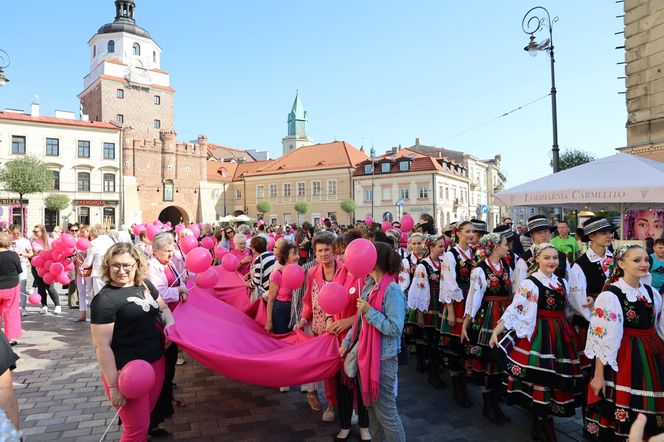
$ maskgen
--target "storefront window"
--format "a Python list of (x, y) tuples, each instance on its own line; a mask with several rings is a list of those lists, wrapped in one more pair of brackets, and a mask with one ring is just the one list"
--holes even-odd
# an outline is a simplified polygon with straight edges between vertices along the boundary
[(103, 224), (108, 227), (115, 225), (116, 225), (115, 218), (115, 208), (111, 207), (104, 207), (103, 210)]
[(45, 207), (44, 214), (44, 224), (47, 232), (52, 232), (54, 228), (58, 223), (58, 211), (46, 208)]
[(91, 225), (90, 218), (90, 208), (88, 207), (79, 207), (78, 210), (78, 220), (79, 224)]

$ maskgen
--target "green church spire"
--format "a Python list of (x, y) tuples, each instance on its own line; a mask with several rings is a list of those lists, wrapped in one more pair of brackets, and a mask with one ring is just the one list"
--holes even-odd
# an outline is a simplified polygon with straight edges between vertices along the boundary
[(296, 91), (296, 96), (291, 111), (288, 116), (288, 136), (294, 136), (300, 138), (307, 138), (307, 127), (308, 123), (307, 116), (307, 112), (305, 111), (299, 96), (299, 92)]

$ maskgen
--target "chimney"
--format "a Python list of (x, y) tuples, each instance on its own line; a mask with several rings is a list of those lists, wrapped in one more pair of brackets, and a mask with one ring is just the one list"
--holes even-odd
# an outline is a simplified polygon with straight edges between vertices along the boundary
[(40, 107), (39, 103), (35, 102), (34, 101), (31, 105), (30, 115), (33, 117), (39, 117), (40, 115)]
[(89, 119), (89, 116), (86, 114), (81, 114), (80, 116), (81, 121), (87, 122), (91, 121)]
[(420, 140), (418, 136), (415, 140), (415, 145), (418, 146), (420, 145)]

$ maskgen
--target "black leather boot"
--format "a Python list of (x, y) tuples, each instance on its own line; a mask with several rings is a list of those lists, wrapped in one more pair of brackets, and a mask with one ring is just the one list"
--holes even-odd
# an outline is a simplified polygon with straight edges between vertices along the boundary
[(484, 417), (492, 423), (499, 425), (503, 425), (503, 422), (496, 413), (492, 402), (493, 402), (492, 392), (491, 391), (487, 392), (482, 393), (483, 400), (482, 413)]
[(507, 423), (511, 423), (511, 418), (504, 414), (499, 405), (500, 391), (499, 389), (494, 389), (491, 391), (492, 397), (492, 403), (494, 410), (496, 414), (502, 422)]

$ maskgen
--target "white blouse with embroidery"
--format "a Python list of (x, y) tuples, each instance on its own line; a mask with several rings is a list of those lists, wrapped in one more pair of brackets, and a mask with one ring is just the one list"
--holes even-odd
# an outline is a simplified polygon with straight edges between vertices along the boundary
[[(591, 359), (596, 357), (604, 364), (610, 365), (613, 370), (619, 372), (617, 357), (623, 335), (623, 328), (624, 320), (623, 311), (618, 297), (610, 291), (605, 291), (598, 295), (592, 311), (585, 349), (585, 355)], [(664, 321), (662, 317), (662, 299), (660, 294), (653, 290), (654, 300), (652, 300), (642, 282), (638, 288), (631, 287), (621, 278), (613, 284), (625, 294), (628, 301), (634, 302), (640, 297), (645, 298), (647, 302), (653, 303), (655, 317), (655, 327), (660, 337), (664, 340)]]
[[(514, 294), (518, 290), (521, 284), (524, 280), (528, 278), (528, 271), (529, 271), (527, 262), (521, 256), (517, 260), (513, 274), (513, 279), (512, 283)], [(565, 277), (568, 278), (570, 273), (570, 265), (568, 259), (566, 261)], [(530, 250), (533, 251), (534, 246), (531, 246)]]
[[(471, 273), (470, 288), (466, 300), (464, 314), (474, 318), (481, 307), (484, 295), (488, 287), (485, 273), (478, 265)], [(502, 262), (498, 264), (502, 275), (503, 268), (506, 268), (509, 273), (510, 271), (509, 266), (504, 266)]]
[[(460, 302), (464, 300), (463, 293), (456, 280), (456, 266), (457, 262), (453, 253), (451, 252), (446, 252), (443, 258), (442, 277), (443, 281), (441, 282), (439, 300), (444, 303), (449, 304), (455, 302)], [(464, 261), (466, 261), (463, 255), (472, 257), (473, 253), (471, 247), (464, 251), (458, 246), (458, 245), (454, 245), (455, 249), (459, 252), (460, 258)]]
[[(587, 279), (581, 267), (575, 263), (572, 267), (569, 274), (569, 284), (573, 302), (578, 305), (573, 306), (575, 310), (579, 310), (583, 312), (583, 316), (586, 320), (590, 320), (591, 309), (582, 307), (587, 296)], [(611, 269), (609, 265), (612, 259), (612, 254), (608, 249), (604, 258), (600, 257), (589, 247), (585, 253), (591, 263), (602, 262), (602, 266), (605, 276), (608, 277), (610, 273)]]
[(409, 287), (410, 283), (410, 271), (411, 261), (414, 265), (417, 261), (417, 257), (413, 254), (411, 254), (406, 257), (402, 259), (402, 270), (398, 276), (398, 283), (403, 292), (405, 293)]
[[(424, 312), (428, 311), (431, 296), (428, 276), (425, 266), (421, 263), (417, 265), (414, 275), (412, 283), (408, 292), (408, 307), (411, 309), (416, 309)], [(435, 269), (435, 268), (430, 257), (426, 257), (423, 261), (427, 261), (430, 266)]]
[[(527, 337), (530, 342), (536, 325), (538, 308), (539, 290), (535, 283), (528, 279), (524, 279), (518, 288), (511, 303), (506, 310), (501, 318), (506, 328), (510, 330), (514, 330), (519, 338)], [(546, 287), (556, 287), (561, 283), (564, 285), (567, 296), (567, 300), (569, 305), (569, 292), (567, 281), (559, 278), (554, 274), (549, 278), (541, 272), (538, 271), (532, 274), (536, 278)]]

